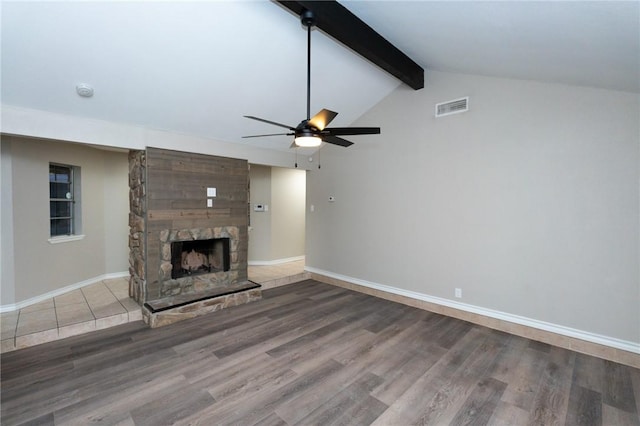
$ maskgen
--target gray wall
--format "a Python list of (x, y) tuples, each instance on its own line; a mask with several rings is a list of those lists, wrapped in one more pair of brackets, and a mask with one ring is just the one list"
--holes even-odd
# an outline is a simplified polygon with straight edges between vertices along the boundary
[(258, 212), (252, 211), (255, 204), (263, 204), (271, 205), (271, 167), (252, 164), (250, 164), (249, 178), (250, 184), (250, 222), (249, 241), (248, 258), (249, 262), (256, 261), (271, 260), (271, 211)]
[[(315, 205), (315, 212), (307, 215), (306, 265), (321, 271), (463, 303), (627, 341), (640, 342), (639, 215), (639, 94), (427, 71), (426, 88), (417, 92), (401, 86), (354, 124), (366, 126), (381, 125), (382, 135), (354, 137), (355, 145), (347, 149), (332, 146), (322, 150), (322, 170), (308, 173), (306, 203)], [(435, 119), (434, 104), (470, 95), (470, 112)], [(454, 299), (454, 288), (462, 288), (463, 299)], [(330, 194), (337, 198), (333, 204), (326, 201)]]
[[(3, 174), (5, 174), (5, 162), (10, 161), (11, 181), (2, 180), (2, 211), (11, 211), (13, 217), (11, 222), (2, 217), (2, 235), (13, 232), (13, 243), (3, 240), (2, 305), (16, 303), (107, 274), (127, 272), (128, 268), (128, 161), (126, 153), (106, 151), (71, 143), (2, 136)], [(48, 170), (49, 162), (68, 164), (81, 167), (82, 232), (85, 236), (83, 240), (54, 244), (49, 243), (49, 201)], [(5, 249), (13, 252), (13, 271), (5, 271), (4, 258)]]
[(272, 214), (272, 233), (271, 242), (273, 259), (284, 259), (303, 256), (305, 252), (305, 213), (306, 191), (306, 171), (273, 167), (271, 176), (272, 188), (271, 210)]
[[(257, 165), (251, 164), (250, 172), (251, 230), (249, 234), (249, 261), (254, 263), (269, 262), (303, 256), (305, 252), (305, 210), (306, 188), (306, 171)], [(268, 205), (268, 211), (260, 212), (253, 211), (254, 204), (263, 204)]]

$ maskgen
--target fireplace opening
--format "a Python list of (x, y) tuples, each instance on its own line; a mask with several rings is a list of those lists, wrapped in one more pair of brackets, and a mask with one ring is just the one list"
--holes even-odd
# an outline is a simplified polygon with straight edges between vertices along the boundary
[(191, 276), (225, 271), (229, 271), (230, 267), (230, 238), (218, 238), (216, 239), (185, 241), (177, 241), (171, 242), (172, 271), (171, 275), (172, 279), (176, 279)]

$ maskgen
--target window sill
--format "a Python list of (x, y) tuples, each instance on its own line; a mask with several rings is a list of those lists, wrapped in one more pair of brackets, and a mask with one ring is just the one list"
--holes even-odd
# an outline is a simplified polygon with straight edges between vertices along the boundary
[(55, 244), (64, 243), (68, 242), (81, 240), (85, 238), (85, 234), (78, 234), (80, 235), (61, 236), (48, 238), (48, 242), (51, 244)]

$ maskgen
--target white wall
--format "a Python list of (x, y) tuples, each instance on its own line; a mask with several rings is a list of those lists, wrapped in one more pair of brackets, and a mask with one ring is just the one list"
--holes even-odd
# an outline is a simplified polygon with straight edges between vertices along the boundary
[[(13, 281), (3, 273), (3, 305), (14, 304), (107, 274), (128, 272), (128, 158), (126, 153), (110, 152), (76, 144), (53, 141), (2, 136), (3, 165), (9, 158), (5, 153), (5, 147), (10, 148), (11, 176), (12, 185), (3, 187), (3, 211), (11, 210), (14, 223), (3, 224), (3, 235), (5, 224), (13, 232), (13, 243), (11, 248), (14, 258), (14, 274)], [(54, 244), (49, 243), (49, 195), (48, 174), (50, 161), (81, 167), (81, 182), (82, 232), (85, 236), (83, 240)], [(5, 204), (5, 190), (11, 194), (11, 201)], [(14, 299), (6, 298), (13, 287)], [(3, 240), (3, 253), (7, 243)]]
[[(305, 210), (306, 188), (306, 171), (257, 165), (252, 164), (250, 171), (251, 228), (249, 242), (249, 262), (255, 264), (276, 262), (304, 256), (305, 250)], [(254, 212), (253, 208), (255, 204), (262, 204), (268, 206), (268, 210), (263, 212)]]
[[(635, 344), (640, 343), (639, 213), (639, 94), (427, 71), (426, 89), (416, 92), (402, 86), (357, 121), (355, 125), (381, 125), (382, 135), (354, 137), (355, 145), (347, 149), (336, 147), (322, 148), (322, 169), (307, 174), (307, 205), (315, 204), (315, 212), (307, 215), (306, 264), (315, 270), (430, 296), (454, 300), (454, 288), (462, 288), (464, 304), (541, 321)], [(434, 104), (470, 95), (470, 112), (434, 119)], [(335, 196), (335, 203), (326, 202), (329, 195)]]

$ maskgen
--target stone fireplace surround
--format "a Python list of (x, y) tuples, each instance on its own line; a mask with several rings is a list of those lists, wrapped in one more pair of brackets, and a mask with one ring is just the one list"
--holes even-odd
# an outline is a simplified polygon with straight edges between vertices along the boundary
[[(238, 228), (234, 226), (227, 226), (223, 227), (171, 230), (167, 229), (160, 231), (160, 267), (158, 278), (160, 285), (160, 296), (164, 298), (179, 295), (183, 293), (201, 292), (215, 288), (228, 286), (238, 281), (238, 271), (240, 267), (238, 260)], [(172, 279), (173, 271), (171, 244), (180, 241), (200, 241), (225, 238), (230, 239), (229, 250), (230, 266), (228, 271), (222, 271)]]
[[(248, 193), (248, 166), (246, 161), (212, 156), (151, 148), (140, 151), (129, 151), (130, 210), (130, 294), (142, 307), (143, 318), (152, 328), (237, 305), (261, 299), (260, 285), (249, 281), (247, 277), (248, 224), (247, 219)], [(172, 279), (171, 243), (177, 241), (197, 241), (220, 238), (229, 238), (229, 270), (198, 274)], [(216, 187), (218, 196), (214, 201), (214, 208), (206, 208), (206, 187)]]

